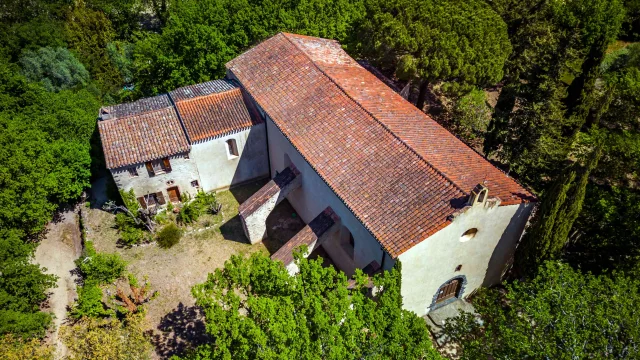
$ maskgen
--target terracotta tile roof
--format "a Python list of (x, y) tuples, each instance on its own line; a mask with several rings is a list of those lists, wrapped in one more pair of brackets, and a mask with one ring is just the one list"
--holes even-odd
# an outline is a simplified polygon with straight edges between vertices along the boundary
[[(278, 34), (229, 62), (227, 67), (319, 175), (381, 244), (392, 257), (396, 257), (449, 224), (448, 218), (463, 203), (471, 189), (486, 179), (491, 196), (502, 195), (505, 203), (522, 201), (531, 195), (428, 117), (420, 112), (355, 62), (334, 41), (288, 34)], [(524, 195), (514, 200), (513, 194)], [(454, 161), (463, 161), (457, 166)]]
[(140, 114), (146, 112), (158, 110), (172, 106), (169, 97), (162, 95), (164, 96), (157, 96), (138, 100), (134, 102), (127, 103), (104, 107), (100, 111), (100, 117), (105, 120), (113, 118), (118, 118)]
[(294, 261), (293, 251), (303, 245), (307, 245), (309, 254), (314, 250), (311, 246), (319, 240), (319, 238), (339, 222), (339, 218), (330, 207), (328, 207), (312, 220), (292, 238), (279, 249), (271, 257), (270, 259), (282, 261), (285, 266)]
[(336, 41), (324, 39), (287, 35), (309, 58), (349, 96), (417, 152), (426, 160), (467, 192), (481, 182), (490, 189), (491, 196), (499, 196), (504, 206), (530, 200), (532, 195), (511, 178), (506, 175), (428, 116), (403, 98), (351, 58), (345, 59), (346, 54)]
[(108, 118), (108, 120), (99, 120), (98, 125), (107, 168), (112, 169), (124, 166), (148, 161), (188, 151), (190, 147), (177, 115), (167, 96), (163, 95), (140, 100), (133, 103), (117, 105), (101, 109), (102, 119)]
[(250, 110), (246, 104), (242, 90), (227, 80), (215, 80), (206, 83), (189, 86), (174, 90), (169, 94), (175, 103), (186, 130), (189, 140), (194, 142), (220, 136), (247, 128), (262, 122), (261, 118), (255, 114), (249, 113), (254, 109)]

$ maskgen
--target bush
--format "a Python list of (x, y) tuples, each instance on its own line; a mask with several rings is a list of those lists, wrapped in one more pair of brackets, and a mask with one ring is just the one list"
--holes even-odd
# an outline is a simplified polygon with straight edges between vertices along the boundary
[(459, 129), (458, 134), (467, 140), (472, 140), (479, 136), (483, 136), (492, 117), (492, 112), (486, 101), (486, 96), (483, 90), (478, 89), (474, 89), (466, 95), (457, 100), (454, 106), (453, 112), (454, 122)]
[(126, 263), (118, 254), (98, 253), (95, 250), (91, 242), (87, 241), (86, 244), (83, 256), (76, 260), (76, 264), (82, 273), (86, 283), (93, 282), (100, 284), (107, 284), (112, 282), (124, 274), (126, 267)]
[[(137, 224), (133, 218), (127, 214), (122, 212), (116, 213), (116, 227), (119, 231), (121, 243), (129, 246), (141, 243), (143, 241), (147, 238), (147, 233), (146, 229), (143, 225)], [(140, 207), (137, 201), (133, 189), (128, 192), (120, 191), (121, 198), (124, 205), (132, 214), (132, 215), (137, 217)]]
[(178, 243), (182, 235), (182, 231), (175, 223), (171, 223), (162, 228), (162, 229), (157, 235), (156, 240), (159, 246), (163, 248), (169, 248), (173, 246)]
[(23, 339), (19, 337), (15, 337), (11, 334), (0, 336), (0, 354), (2, 354), (2, 358), (6, 360), (21, 360), (25, 359), (36, 360), (49, 360), (53, 358), (53, 347), (43, 343), (37, 339)]
[(120, 237), (120, 242), (125, 245), (132, 246), (130, 245), (138, 244), (143, 241), (146, 237), (146, 231), (137, 224), (135, 222), (131, 217), (124, 213), (118, 213), (116, 216), (116, 227), (119, 231)]
[(152, 345), (144, 332), (143, 315), (126, 315), (122, 321), (115, 318), (103, 319), (85, 318), (72, 325), (61, 326), (60, 337), (68, 348), (72, 359), (120, 359), (124, 360), (145, 359), (151, 358)]
[(94, 282), (85, 282), (85, 285), (79, 288), (78, 296), (78, 301), (70, 312), (70, 316), (76, 319), (79, 319), (83, 317), (92, 317), (96, 318), (101, 317), (106, 317), (115, 315), (114, 310), (106, 309), (102, 301), (102, 289)]
[(182, 223), (189, 224), (197, 221), (200, 216), (208, 211), (212, 208), (216, 207), (218, 203), (216, 199), (215, 193), (207, 193), (200, 191), (196, 196), (194, 200), (184, 204), (179, 213), (177, 219)]

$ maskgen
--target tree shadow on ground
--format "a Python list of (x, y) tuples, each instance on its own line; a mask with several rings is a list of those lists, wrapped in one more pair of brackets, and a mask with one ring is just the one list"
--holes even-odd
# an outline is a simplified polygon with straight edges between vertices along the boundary
[(204, 315), (202, 309), (196, 306), (186, 306), (181, 302), (177, 307), (163, 317), (157, 328), (161, 333), (154, 332), (151, 340), (156, 348), (156, 352), (161, 358), (165, 359), (175, 355), (180, 356), (184, 355), (188, 351), (211, 340), (207, 334), (204, 319)]

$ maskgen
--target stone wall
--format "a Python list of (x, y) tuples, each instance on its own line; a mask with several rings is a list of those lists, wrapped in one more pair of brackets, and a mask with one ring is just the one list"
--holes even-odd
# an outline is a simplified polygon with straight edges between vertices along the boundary
[[(126, 191), (133, 189), (137, 197), (152, 193), (162, 192), (166, 201), (169, 201), (167, 188), (177, 186), (181, 194), (188, 193), (193, 196), (197, 193), (198, 189), (192, 186), (192, 181), (196, 181), (201, 182), (200, 176), (194, 160), (190, 158), (185, 158), (186, 152), (169, 157), (172, 171), (161, 174), (153, 175), (149, 173), (144, 163), (129, 166), (110, 170), (115, 182), (119, 189)], [(128, 170), (129, 167), (135, 167), (137, 171), (138, 176), (131, 176)]]

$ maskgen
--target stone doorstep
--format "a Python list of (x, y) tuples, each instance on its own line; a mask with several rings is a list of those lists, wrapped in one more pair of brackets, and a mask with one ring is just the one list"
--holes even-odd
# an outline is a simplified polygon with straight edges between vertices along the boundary
[(423, 317), (425, 320), (438, 346), (444, 346), (448, 341), (447, 337), (442, 332), (442, 327), (448, 319), (453, 318), (460, 314), (462, 312), (469, 312), (475, 314), (475, 309), (472, 304), (462, 299), (457, 299), (451, 303), (431, 311)]

